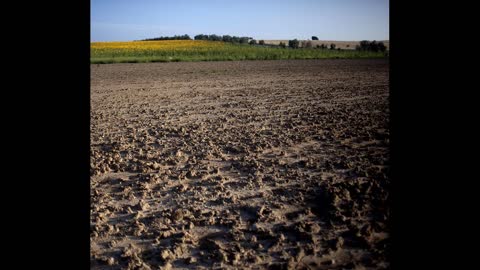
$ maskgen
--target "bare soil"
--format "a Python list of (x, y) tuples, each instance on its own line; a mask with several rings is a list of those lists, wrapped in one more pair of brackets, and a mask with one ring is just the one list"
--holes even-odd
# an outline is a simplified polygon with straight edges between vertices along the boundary
[(352, 60), (314, 60), (117, 64), (91, 66), (91, 269), (388, 269), (390, 243), (389, 158), (389, 63), (386, 59)]

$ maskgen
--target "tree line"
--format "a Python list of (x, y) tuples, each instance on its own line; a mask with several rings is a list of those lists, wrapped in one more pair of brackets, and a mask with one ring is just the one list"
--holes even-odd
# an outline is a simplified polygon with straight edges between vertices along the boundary
[(362, 40), (359, 45), (356, 46), (356, 50), (365, 51), (384, 52), (385, 52), (387, 48), (386, 47), (383, 42), (372, 41)]
[(247, 44), (250, 40), (254, 39), (250, 37), (240, 37), (236, 36), (224, 35), (222, 36), (213, 34), (211, 35), (199, 34), (194, 37), (195, 40), (203, 40), (216, 41), (220, 41), (234, 43)]
[(172, 37), (165, 36), (165, 37), (162, 36), (154, 38), (147, 39), (141, 40), (144, 41), (149, 41), (166, 40), (191, 40), (190, 36), (186, 34), (184, 35), (176, 35)]
[[(194, 40), (220, 41), (234, 43), (245, 44), (249, 44), (256, 45), (258, 42), (251, 37), (244, 37), (225, 35), (217, 35), (213, 34), (209, 35), (201, 34), (197, 34), (199, 35), (194, 36)], [(169, 40), (192, 40), (189, 35), (184, 34), (186, 35), (176, 35), (172, 37), (166, 36), (162, 36), (160, 37), (145, 39), (141, 41), (146, 41)], [(263, 45), (266, 43), (262, 40), (261, 39), (258, 43), (258, 44)]]

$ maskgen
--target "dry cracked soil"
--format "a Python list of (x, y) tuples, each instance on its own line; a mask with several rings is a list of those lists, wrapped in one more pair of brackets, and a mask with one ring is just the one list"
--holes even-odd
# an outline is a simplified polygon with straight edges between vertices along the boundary
[(91, 269), (388, 269), (390, 252), (389, 143), (389, 63), (386, 59), (352, 60), (301, 60), (91, 65)]

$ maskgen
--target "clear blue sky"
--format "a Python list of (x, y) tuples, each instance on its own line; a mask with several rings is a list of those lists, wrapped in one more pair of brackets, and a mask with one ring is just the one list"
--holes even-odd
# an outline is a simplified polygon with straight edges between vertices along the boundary
[(314, 35), (323, 40), (389, 40), (389, 0), (383, 0), (241, 0), (114, 0), (91, 0), (91, 41), (124, 41), (165, 36), (188, 34), (192, 37), (197, 34), (207, 34), (247, 36), (257, 39), (309, 39)]

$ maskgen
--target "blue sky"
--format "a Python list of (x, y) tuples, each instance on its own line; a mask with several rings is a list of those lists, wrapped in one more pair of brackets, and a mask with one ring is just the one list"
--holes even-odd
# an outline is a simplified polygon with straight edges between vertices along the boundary
[(309, 39), (314, 35), (323, 40), (389, 40), (389, 0), (383, 0), (242, 0), (128, 0), (91, 0), (91, 41), (124, 41), (165, 36), (188, 34), (192, 37), (197, 34), (207, 34), (247, 36), (257, 39)]

